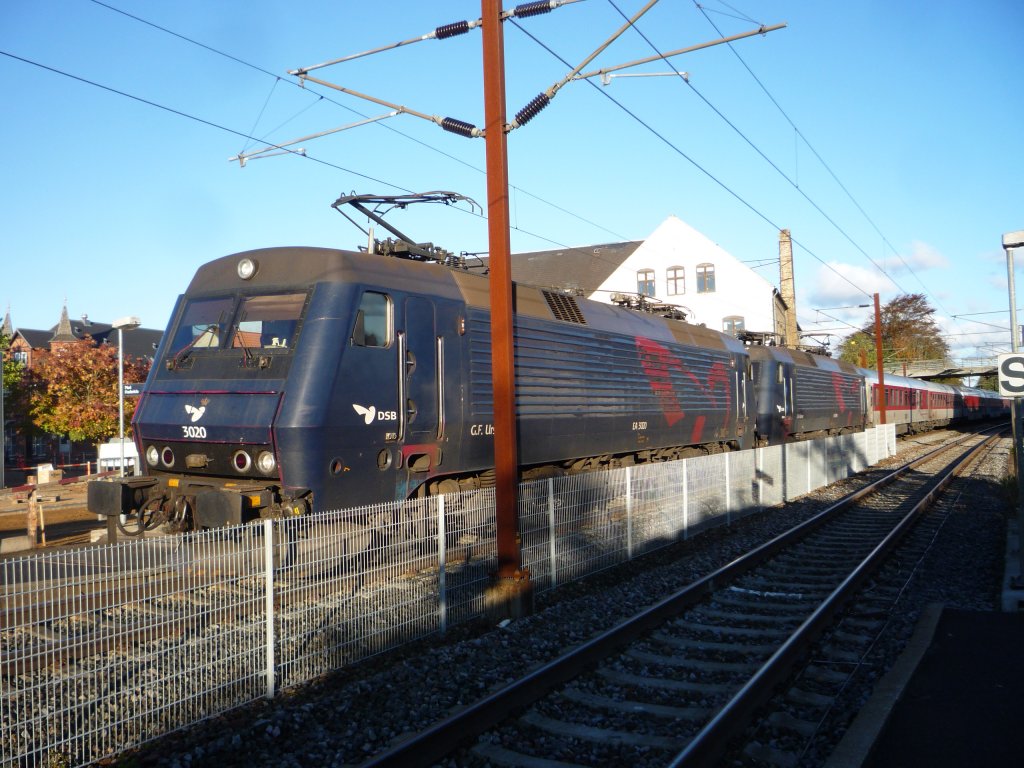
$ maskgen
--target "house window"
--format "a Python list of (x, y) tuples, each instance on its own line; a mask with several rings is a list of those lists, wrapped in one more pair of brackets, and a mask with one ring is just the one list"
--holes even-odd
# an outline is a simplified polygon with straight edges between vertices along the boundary
[(49, 436), (41, 434), (37, 434), (32, 436), (32, 456), (35, 457), (47, 456), (49, 454), (50, 442)]
[(744, 318), (740, 316), (728, 316), (723, 319), (723, 332), (735, 337), (739, 333), (745, 330)]
[(13, 359), (17, 362), (27, 366), (28, 362), (28, 352), (23, 350), (20, 350), (13, 352)]
[(667, 273), (667, 291), (668, 295), (683, 295), (685, 292), (685, 271), (683, 267), (679, 266), (673, 266), (668, 268)]
[(637, 270), (637, 293), (644, 296), (655, 296), (655, 274), (653, 270), (649, 269)]
[(715, 292), (715, 269), (713, 264), (707, 263), (703, 263), (696, 266), (697, 293), (710, 293)]

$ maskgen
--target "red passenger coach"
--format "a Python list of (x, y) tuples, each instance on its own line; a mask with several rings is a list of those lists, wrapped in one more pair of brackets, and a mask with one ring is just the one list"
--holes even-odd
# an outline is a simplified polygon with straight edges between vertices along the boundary
[[(895, 424), (898, 434), (922, 432), (960, 422), (995, 418), (1009, 413), (1009, 403), (995, 392), (965, 387), (958, 387), (894, 375), (885, 375), (885, 399), (886, 423)], [(881, 424), (881, 416), (878, 377), (876, 371), (860, 369), (864, 378), (869, 408), (869, 424), (876, 425)]]

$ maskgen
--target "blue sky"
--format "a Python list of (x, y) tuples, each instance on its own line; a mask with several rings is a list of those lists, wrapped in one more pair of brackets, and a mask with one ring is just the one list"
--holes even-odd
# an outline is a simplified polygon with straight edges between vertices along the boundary
[[(782, 22), (786, 29), (671, 59), (690, 78), (654, 77), (568, 83), (532, 122), (508, 135), (514, 251), (642, 239), (673, 213), (746, 262), (777, 259), (777, 229), (786, 226), (795, 238), (796, 281), (802, 326), (844, 335), (867, 318), (866, 309), (814, 309), (866, 304), (877, 290), (884, 302), (902, 293), (926, 293), (958, 357), (1008, 351), (1007, 273), (1001, 235), (1024, 227), (1024, 44), (1024, 5), (1016, 0), (833, 3), (814, 0), (661, 1), (586, 69), (597, 69)], [(135, 313), (147, 327), (162, 327), (198, 265), (228, 253), (274, 245), (359, 246), (365, 238), (329, 206), (340, 194), (451, 190), (484, 202), (484, 143), (444, 132), (431, 123), (406, 114), (302, 144), (308, 154), (251, 160), (244, 169), (227, 159), (266, 141), (281, 142), (386, 113), (383, 107), (319, 87), (300, 88), (286, 71), (426, 34), (441, 24), (480, 17), (477, 0), (273, 3), (258, 1), (45, 0), (0, 5), (0, 73), (6, 101), (0, 193), (0, 305), (18, 327), (45, 328), (55, 323), (65, 300), (70, 314), (105, 321)], [(483, 124), (480, 35), (477, 31), (446, 41), (430, 40), (320, 70), (321, 78), (423, 112)], [(505, 26), (508, 115), (568, 73), (645, 4), (640, 0), (587, 0)], [(461, 207), (430, 206), (388, 217), (401, 230), (454, 251), (486, 251), (486, 221)], [(670, 72), (666, 62), (653, 62), (629, 72)], [(769, 263), (758, 271), (777, 285), (777, 266)]]

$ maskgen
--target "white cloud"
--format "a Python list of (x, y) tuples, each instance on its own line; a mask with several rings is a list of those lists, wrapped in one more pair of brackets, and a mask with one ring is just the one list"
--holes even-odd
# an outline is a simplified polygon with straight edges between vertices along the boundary
[(829, 306), (856, 305), (870, 301), (874, 293), (885, 294), (896, 290), (894, 283), (887, 277), (875, 269), (837, 262), (831, 262), (818, 268), (813, 285), (807, 293), (812, 305), (806, 309)]
[(912, 270), (915, 274), (932, 269), (948, 268), (950, 264), (949, 260), (933, 246), (921, 241), (914, 241), (911, 245), (911, 250), (910, 254), (899, 257), (894, 256), (887, 259), (884, 264), (885, 270), (890, 270), (898, 274), (905, 274)]

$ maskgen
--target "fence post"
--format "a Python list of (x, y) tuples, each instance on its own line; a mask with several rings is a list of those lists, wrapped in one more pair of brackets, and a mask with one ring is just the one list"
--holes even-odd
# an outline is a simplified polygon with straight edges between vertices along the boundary
[(446, 585), (446, 538), (445, 515), (445, 495), (437, 495), (438, 530), (439, 592), (439, 619), (440, 631), (443, 636), (446, 632), (447, 622)]
[(763, 497), (763, 485), (764, 473), (763, 468), (765, 448), (756, 448), (755, 470), (756, 484), (755, 489), (757, 494), (756, 509), (760, 512), (764, 510)]
[(40, 504), (38, 500), (37, 488), (33, 488), (29, 493), (28, 502), (28, 509), (26, 517), (26, 533), (30, 547), (34, 549), (38, 546), (38, 532), (40, 513)]
[(558, 585), (557, 573), (556, 544), (555, 515), (555, 506), (553, 486), (553, 478), (548, 478), (547, 482), (548, 490), (549, 541), (550, 576), (552, 589)]
[(835, 438), (830, 438), (824, 437), (825, 447), (823, 467), (824, 475), (824, 486), (829, 485), (833, 480), (831, 470), (832, 468), (830, 460), (833, 446), (836, 441)]
[(274, 585), (274, 521), (267, 518), (264, 523), (265, 575), (266, 644), (266, 697), (271, 700), (275, 695), (275, 644)]
[(724, 455), (725, 457), (725, 478), (726, 500), (726, 509), (727, 525), (731, 525), (732, 499), (732, 495), (730, 471), (730, 452), (727, 451)]
[(805, 442), (807, 455), (805, 459), (806, 467), (806, 478), (805, 493), (810, 493), (812, 490), (812, 457), (814, 440)]
[(631, 471), (632, 467), (626, 466), (626, 515), (627, 537), (627, 560), (632, 560), (632, 494)]
[(689, 515), (688, 498), (688, 459), (682, 459), (683, 488), (683, 538), (688, 540), (688, 519)]

